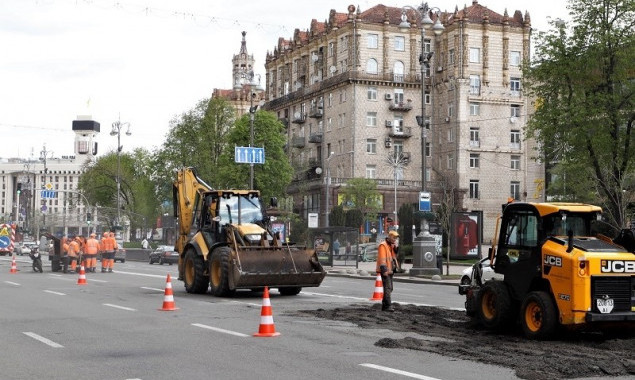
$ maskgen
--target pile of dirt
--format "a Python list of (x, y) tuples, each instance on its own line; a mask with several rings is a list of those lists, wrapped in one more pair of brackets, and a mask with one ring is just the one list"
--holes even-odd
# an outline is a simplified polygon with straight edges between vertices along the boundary
[(422, 339), (411, 337), (397, 339), (388, 337), (380, 339), (374, 345), (386, 348), (397, 348), (426, 351), (456, 358), (492, 364), (514, 369), (518, 377), (531, 380), (543, 380), (569, 378), (631, 375), (635, 375), (635, 335), (632, 330), (626, 332), (622, 330), (611, 333), (587, 332), (576, 332), (562, 333), (550, 341), (533, 341), (525, 338), (519, 328), (504, 333), (488, 331), (482, 328), (463, 312), (432, 307), (394, 304), (395, 313), (380, 312), (380, 304), (370, 306), (364, 305), (330, 309), (306, 310), (293, 313), (300, 315), (309, 315), (324, 319), (344, 321), (356, 324), (362, 328), (389, 329), (393, 331), (412, 332), (422, 336)]

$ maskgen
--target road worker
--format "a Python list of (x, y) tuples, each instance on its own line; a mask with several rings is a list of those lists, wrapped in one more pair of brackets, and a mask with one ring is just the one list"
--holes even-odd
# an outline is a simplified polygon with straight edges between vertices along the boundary
[(385, 240), (385, 241), (379, 244), (376, 265), (376, 272), (381, 276), (383, 288), (382, 311), (394, 312), (391, 302), (391, 293), (393, 289), (393, 274), (398, 268), (397, 260), (395, 251), (396, 241), (399, 236), (398, 232), (394, 230), (390, 230)]
[(99, 250), (99, 242), (96, 238), (96, 233), (91, 233), (89, 238), (86, 242), (85, 250), (86, 262), (86, 271), (95, 273), (96, 269), (97, 254)]
[(61, 240), (60, 246), (62, 251), (61, 253), (61, 257), (63, 265), (63, 273), (68, 273), (68, 267), (70, 263), (70, 261), (68, 255), (68, 251), (69, 245), (68, 236), (64, 235)]
[(111, 241), (112, 251), (110, 259), (109, 264), (108, 272), (113, 272), (114, 260), (116, 252), (119, 248), (118, 244), (116, 240), (115, 235), (112, 231), (111, 233), (110, 231), (109, 238)]
[(101, 271), (102, 273), (106, 272), (108, 266), (107, 265), (107, 249), (108, 243), (107, 241), (109, 236), (108, 232), (104, 232), (100, 241), (99, 251), (101, 256)]
[(68, 256), (71, 267), (71, 272), (76, 271), (77, 271), (77, 265), (78, 257), (80, 253), (80, 246), (79, 242), (77, 238), (73, 239), (72, 238), (68, 244)]

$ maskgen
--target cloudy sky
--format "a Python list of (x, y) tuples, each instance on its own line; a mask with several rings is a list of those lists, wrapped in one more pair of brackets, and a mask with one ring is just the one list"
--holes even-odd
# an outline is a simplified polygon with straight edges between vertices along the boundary
[[(331, 9), (344, 13), (350, 2), (342, 0), (299, 1), (283, 0), (262, 1), (258, 0), (228, 1), (212, 0), (1, 0), (0, 5), (0, 105), (0, 158), (38, 156), (44, 145), (57, 156), (73, 154), (74, 135), (70, 125), (77, 115), (90, 115), (101, 124), (101, 133), (98, 138), (100, 155), (116, 149), (116, 137), (109, 136), (112, 122), (119, 120), (130, 123), (132, 136), (121, 135), (125, 151), (137, 147), (156, 148), (163, 143), (171, 119), (193, 108), (197, 101), (209, 97), (214, 88), (231, 88), (231, 58), (239, 51), (242, 31), (247, 31), (247, 49), (256, 59), (257, 73), (264, 75), (265, 54), (274, 48), (279, 37), (290, 38), (295, 28), (307, 30), (312, 19), (325, 21)], [(529, 11), (534, 29), (546, 30), (548, 17), (568, 19), (564, 0), (479, 0), (480, 4), (502, 14), (506, 8), (511, 16), (515, 10)], [(363, 11), (379, 3), (391, 6), (418, 5), (406, 1), (354, 1)], [(457, 5), (462, 9), (465, 2), (450, 2), (428, 3), (450, 12)]]

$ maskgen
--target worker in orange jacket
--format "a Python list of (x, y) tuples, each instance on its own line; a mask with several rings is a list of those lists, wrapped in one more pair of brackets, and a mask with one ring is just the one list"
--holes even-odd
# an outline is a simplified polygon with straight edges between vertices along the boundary
[(61, 240), (61, 251), (62, 249), (61, 255), (63, 263), (64, 269), (63, 267), (63, 272), (66, 273), (68, 272), (68, 267), (70, 263), (70, 258), (69, 260), (68, 253), (69, 241), (66, 235), (64, 235)]
[(71, 271), (77, 271), (77, 263), (80, 253), (80, 244), (77, 237), (76, 239), (71, 239), (69, 243), (68, 244), (68, 253), (69, 261), (71, 265)]
[(397, 259), (395, 249), (397, 240), (399, 236), (398, 232), (394, 230), (391, 230), (385, 240), (385, 241), (379, 244), (376, 265), (376, 272), (381, 276), (383, 288), (382, 311), (394, 312), (391, 302), (391, 295), (393, 288), (393, 272), (398, 269)]
[(102, 273), (106, 272), (107, 266), (108, 268), (107, 261), (107, 251), (106, 249), (108, 244), (107, 240), (109, 235), (108, 232), (104, 232), (101, 239), (100, 238), (99, 252), (101, 256), (101, 271)]
[(96, 265), (97, 259), (96, 259), (99, 249), (99, 242), (96, 238), (96, 233), (91, 233), (89, 238), (86, 242), (85, 250), (86, 262), (86, 271), (95, 273), (96, 269)]

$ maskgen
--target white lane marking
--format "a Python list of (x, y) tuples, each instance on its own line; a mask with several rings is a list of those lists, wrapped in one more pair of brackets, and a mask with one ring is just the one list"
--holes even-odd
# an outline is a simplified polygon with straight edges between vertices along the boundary
[(16, 286), (21, 286), (19, 285), (21, 284), (17, 283), (10, 281), (4, 281), (5, 283)]
[(41, 336), (32, 332), (24, 332), (22, 333), (30, 337), (48, 345), (54, 348), (62, 348), (65, 347), (61, 345), (48, 339)]
[(361, 363), (360, 366), (396, 374), (422, 380), (440, 380), (440, 379), (427, 376), (414, 373), (387, 367), (377, 365), (368, 363)]
[(45, 292), (57, 295), (67, 295), (64, 293), (58, 292), (50, 290), (44, 290), (44, 292)]
[[(141, 276), (157, 278), (161, 278), (165, 279), (167, 275), (158, 275), (142, 273), (133, 272), (129, 272), (121, 271), (117, 270), (116, 273), (119, 274), (125, 274)], [(171, 277), (175, 277), (172, 275), (171, 273)]]
[(229, 303), (235, 303), (248, 305), (252, 306), (261, 307), (262, 305), (263, 304), (249, 303), (250, 302), (237, 301), (231, 300), (233, 301), (229, 301)]
[[(404, 302), (393, 299), (392, 303), (396, 303), (408, 305), (427, 307), (436, 307), (447, 310), (460, 311), (465, 311), (465, 308), (446, 307), (432, 304), (428, 304), (408, 302)], [(353, 297), (349, 296), (326, 294), (322, 293), (308, 292), (303, 291), (302, 294), (323, 296), (326, 297), (331, 297), (335, 298), (348, 299), (360, 301), (367, 301), (372, 302), (367, 298)]]
[(88, 282), (88, 280), (92, 282), (97, 282), (106, 283), (109, 281), (103, 280), (101, 280), (95, 279), (91, 277), (90, 276), (87, 280)]
[(136, 309), (112, 304), (105, 303), (102, 305), (115, 308), (123, 310), (132, 311), (136, 311)]
[(160, 292), (164, 292), (164, 289), (161, 289), (149, 287), (139, 287), (142, 289), (155, 291)]
[(214, 331), (228, 334), (233, 335), (240, 337), (249, 337), (249, 335), (244, 334), (237, 332), (232, 331), (214, 327), (201, 324), (197, 323), (193, 323), (192, 325), (198, 327)]

